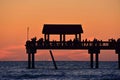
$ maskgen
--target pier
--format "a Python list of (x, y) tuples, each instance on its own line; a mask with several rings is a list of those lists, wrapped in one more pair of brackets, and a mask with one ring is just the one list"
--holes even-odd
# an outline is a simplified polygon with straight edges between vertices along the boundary
[[(120, 70), (120, 39), (115, 40), (113, 39), (107, 40), (109, 41), (104, 41), (95, 39), (92, 41), (85, 39), (87, 40), (82, 40), (81, 35), (83, 32), (82, 25), (80, 24), (44, 24), (42, 33), (44, 34), (44, 38), (39, 38), (41, 39), (37, 40), (36, 37), (31, 39), (32, 40), (27, 40), (25, 45), (26, 47), (26, 52), (28, 55), (28, 67), (29, 69), (34, 68), (35, 68), (35, 55), (38, 49), (39, 50), (50, 50), (50, 54), (53, 61), (53, 63), (55, 67), (55, 69), (58, 69), (53, 55), (52, 52), (52, 50), (88, 50), (88, 54), (90, 55), (90, 68), (99, 68), (99, 58), (100, 50), (115, 50), (115, 52), (118, 56), (118, 67)], [(50, 41), (50, 35), (59, 35), (60, 37), (59, 36), (59, 41), (53, 40), (54, 41)], [(75, 35), (74, 40), (71, 40), (71, 39), (67, 41), (66, 39), (66, 35)], [(95, 60), (94, 58), (95, 56)], [(95, 61), (95, 65), (94, 63)]]

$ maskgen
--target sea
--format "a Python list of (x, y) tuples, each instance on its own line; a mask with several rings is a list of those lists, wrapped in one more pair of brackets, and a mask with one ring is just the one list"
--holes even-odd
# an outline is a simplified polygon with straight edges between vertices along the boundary
[(28, 69), (27, 66), (27, 61), (0, 61), (0, 80), (120, 80), (120, 69), (118, 69), (118, 65), (117, 61), (100, 61), (99, 64), (99, 69), (91, 69), (90, 66), (90, 62), (88, 61), (56, 61), (57, 66), (58, 68), (57, 70), (55, 69), (52, 61), (36, 61), (35, 64), (36, 69)]

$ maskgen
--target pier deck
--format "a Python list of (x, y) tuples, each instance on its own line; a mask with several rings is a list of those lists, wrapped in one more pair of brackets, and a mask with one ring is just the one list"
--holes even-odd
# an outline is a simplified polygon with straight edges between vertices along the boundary
[[(100, 50), (115, 50), (115, 52), (118, 56), (118, 67), (120, 70), (120, 38), (116, 40), (114, 39), (109, 39), (108, 41), (104, 41), (95, 39), (92, 41), (85, 39), (87, 40), (83, 40), (81, 39), (81, 35), (83, 32), (82, 25), (80, 24), (44, 24), (43, 30), (42, 33), (44, 34), (44, 38), (40, 38), (38, 41), (36, 38), (32, 38), (31, 40), (27, 40), (26, 43), (26, 52), (28, 55), (28, 68), (35, 68), (35, 54), (37, 51), (38, 50), (50, 50), (50, 52), (53, 62), (55, 66), (55, 69), (57, 69), (57, 68), (54, 57), (51, 50), (88, 50), (88, 52), (90, 55), (90, 67), (93, 68), (94, 68), (94, 57), (93, 57), (95, 54), (95, 68), (99, 68), (99, 58)], [(58, 35), (60, 36), (59, 41), (53, 40), (54, 41), (50, 41), (50, 35)], [(69, 39), (71, 40), (66, 41), (66, 35), (73, 35), (75, 36), (74, 40)]]

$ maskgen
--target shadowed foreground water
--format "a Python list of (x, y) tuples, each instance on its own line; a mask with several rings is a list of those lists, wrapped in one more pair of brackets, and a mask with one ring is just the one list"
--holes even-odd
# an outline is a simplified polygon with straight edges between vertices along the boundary
[(27, 67), (27, 62), (23, 61), (16, 61), (12, 62), (8, 61), (6, 62), (2, 61), (4, 62), (0, 62), (0, 79), (5, 80), (17, 80), (15, 79), (20, 80), (120, 80), (120, 70), (118, 69), (117, 68), (117, 62), (100, 62), (100, 68), (98, 69), (90, 69), (89, 62), (85, 61), (84, 62), (78, 61), (57, 61), (58, 70), (55, 70), (52, 62), (48, 61), (40, 61), (36, 62), (36, 69), (29, 69), (25, 68)]

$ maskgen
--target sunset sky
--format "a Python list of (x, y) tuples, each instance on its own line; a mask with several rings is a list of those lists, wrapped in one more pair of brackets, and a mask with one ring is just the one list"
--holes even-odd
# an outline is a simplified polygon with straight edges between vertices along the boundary
[[(120, 0), (0, 0), (0, 61), (10, 61), (19, 60), (19, 61), (23, 60), (27, 60), (27, 55), (25, 49), (26, 35), (26, 30), (28, 26), (30, 29), (29, 33), (30, 31), (29, 37), (31, 38), (35, 36), (36, 36), (38, 40), (39, 38), (43, 37), (42, 32), (43, 25), (48, 23), (51, 24), (82, 24), (82, 25), (84, 32), (82, 35), (82, 39), (86, 39), (87, 38), (91, 40), (94, 38), (96, 38), (100, 40), (107, 40), (111, 38), (115, 39), (120, 38)], [(59, 50), (55, 51), (54, 49), (53, 53), (55, 57), (56, 60), (66, 60), (73, 61), (71, 60), (84, 61), (88, 61), (89, 59), (88, 51), (79, 50), (77, 51), (72, 50), (68, 51), (63, 50), (61, 51)], [(101, 51), (100, 56), (100, 60), (105, 61), (115, 61), (117, 60), (117, 56), (114, 51), (113, 51), (107, 50), (109, 51)], [(38, 50), (36, 56), (36, 60), (41, 60), (39, 61), (47, 60), (51, 60), (50, 55), (48, 50)], [(52, 36), (52, 40), (56, 37)]]

